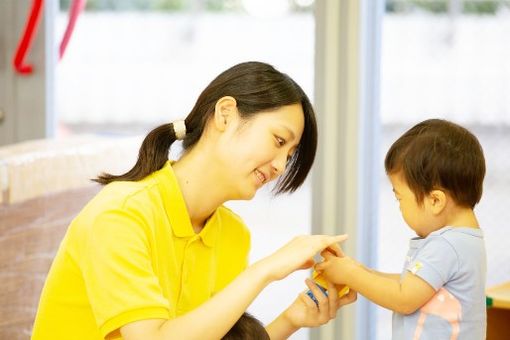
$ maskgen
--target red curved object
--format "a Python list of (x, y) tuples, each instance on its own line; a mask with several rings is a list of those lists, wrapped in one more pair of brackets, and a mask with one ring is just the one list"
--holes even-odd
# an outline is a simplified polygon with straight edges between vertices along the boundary
[(77, 20), (79, 15), (84, 8), (87, 0), (73, 0), (70, 10), (68, 23), (63, 37), (60, 45), (59, 52), (59, 58), (62, 59), (69, 41), (71, 37)]
[(28, 74), (32, 73), (33, 69), (32, 65), (28, 65), (24, 64), (24, 60), (28, 50), (31, 45), (36, 32), (40, 16), (41, 9), (43, 5), (43, 0), (33, 0), (29, 18), (26, 24), (24, 33), (20, 42), (19, 43), (13, 62), (16, 71), (21, 74)]

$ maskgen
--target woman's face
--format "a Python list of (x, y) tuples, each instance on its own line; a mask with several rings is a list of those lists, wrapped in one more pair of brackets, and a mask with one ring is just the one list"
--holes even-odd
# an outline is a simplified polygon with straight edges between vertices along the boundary
[(302, 135), (304, 127), (304, 115), (301, 104), (293, 104), (271, 111), (258, 113), (246, 121), (239, 120), (233, 128), (233, 132), (225, 135), (223, 151), (221, 157), (227, 170), (224, 184), (229, 190), (230, 199), (251, 199), (259, 188), (283, 174), (288, 160), (296, 150)]

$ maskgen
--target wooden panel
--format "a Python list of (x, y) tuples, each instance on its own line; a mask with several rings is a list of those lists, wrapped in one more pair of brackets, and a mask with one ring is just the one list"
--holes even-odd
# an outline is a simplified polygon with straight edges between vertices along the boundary
[(487, 340), (506, 340), (510, 339), (510, 282), (504, 283), (487, 289), (487, 303), (488, 307), (487, 314)]
[(139, 137), (113, 138), (94, 136), (76, 136), (61, 140), (53, 139), (31, 141), (0, 147), (0, 248), (0, 335), (0, 339), (29, 339), (40, 295), (46, 276), (56, 252), (70, 222), (95, 193), (100, 190), (100, 186), (88, 180), (103, 171), (118, 173), (124, 172), (135, 162), (140, 139)]
[(487, 311), (487, 340), (506, 340), (510, 339), (510, 309), (494, 308), (489, 308)]
[(0, 205), (0, 302), (0, 339), (24, 340), (29, 339), (41, 291), (48, 271), (54, 256), (70, 222), (88, 201), (100, 190), (100, 186), (93, 186), (44, 196), (20, 203), (9, 205)]

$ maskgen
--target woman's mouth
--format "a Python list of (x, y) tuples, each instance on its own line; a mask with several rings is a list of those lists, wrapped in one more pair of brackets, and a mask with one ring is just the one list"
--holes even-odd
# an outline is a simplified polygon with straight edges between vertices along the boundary
[(257, 178), (261, 185), (265, 183), (267, 179), (265, 175), (263, 174), (265, 173), (263, 173), (257, 169), (254, 171)]

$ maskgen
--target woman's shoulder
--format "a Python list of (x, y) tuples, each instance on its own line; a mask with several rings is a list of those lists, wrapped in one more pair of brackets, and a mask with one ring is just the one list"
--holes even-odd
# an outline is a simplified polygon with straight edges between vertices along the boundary
[(222, 228), (230, 231), (239, 233), (244, 234), (249, 236), (249, 230), (242, 218), (236, 213), (226, 206), (223, 205), (219, 207), (217, 212), (221, 218)]
[(99, 191), (97, 195), (90, 200), (80, 213), (78, 217), (85, 215), (91, 217), (99, 215), (107, 212), (136, 209), (134, 210), (142, 210), (146, 207), (150, 206), (150, 186), (147, 182), (119, 181), (115, 181), (106, 185)]

